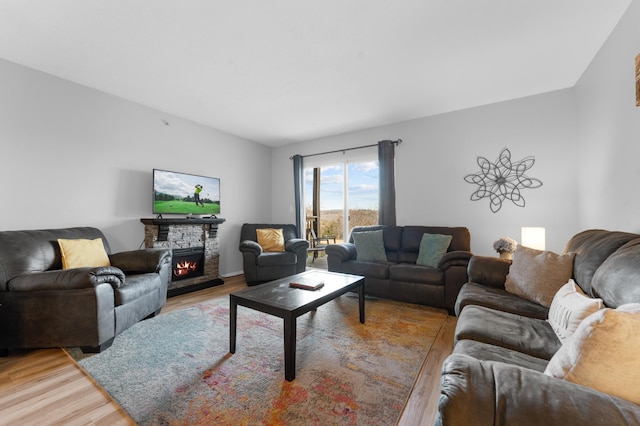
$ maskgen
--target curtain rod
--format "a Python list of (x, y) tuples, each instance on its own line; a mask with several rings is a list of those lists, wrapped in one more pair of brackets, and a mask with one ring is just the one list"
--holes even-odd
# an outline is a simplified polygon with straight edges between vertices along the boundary
[[(314, 156), (323, 155), (334, 153), (338, 153), (340, 152), (344, 153), (347, 151), (355, 150), (372, 147), (376, 147), (379, 145), (377, 144), (369, 144), (371, 145), (367, 145), (356, 147), (348, 148), (335, 150), (312, 154), (305, 155), (301, 155), (302, 158), (310, 157)], [(402, 139), (398, 139), (394, 141), (390, 142), (398, 145), (403, 142)], [(294, 159), (294, 156), (291, 156), (290, 159)], [(382, 142), (384, 141), (379, 141)]]

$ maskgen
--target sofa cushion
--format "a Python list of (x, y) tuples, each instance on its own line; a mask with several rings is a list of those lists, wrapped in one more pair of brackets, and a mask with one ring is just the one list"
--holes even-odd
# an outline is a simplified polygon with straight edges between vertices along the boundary
[(483, 361), (461, 354), (454, 354), (445, 360), (442, 370), (441, 389), (439, 400), (439, 414), (434, 424), (441, 425), (530, 425), (592, 426), (635, 425), (640, 424), (640, 408), (628, 401), (598, 392), (591, 389), (553, 378), (537, 372), (499, 362)]
[(368, 278), (382, 279), (384, 280), (389, 279), (389, 270), (390, 264), (386, 263), (365, 262), (357, 261), (348, 261), (342, 263), (341, 272), (344, 273), (364, 276)]
[(420, 226), (404, 226), (403, 230), (400, 251), (404, 252), (408, 252), (417, 254), (419, 251), (421, 242), (424, 234), (429, 232), (426, 227)]
[(602, 300), (586, 296), (572, 278), (568, 283), (561, 287), (555, 295), (550, 307), (548, 320), (553, 329), (560, 341), (564, 343), (568, 337), (572, 335), (584, 318), (605, 307)]
[(541, 372), (544, 371), (549, 361), (539, 358), (530, 355), (510, 349), (477, 341), (467, 339), (458, 342), (454, 348), (453, 353), (458, 354), (463, 354), (471, 356), (479, 360), (488, 361), (494, 361), (501, 362), (530, 369)]
[[(62, 269), (61, 255), (57, 238), (72, 239), (91, 239), (102, 238), (108, 255), (110, 252), (109, 244), (100, 229), (88, 227), (71, 228), (39, 230), (5, 231), (0, 231), (0, 291), (5, 291), (7, 283), (13, 278), (27, 273), (40, 272), (51, 270)], [(39, 253), (35, 257), (33, 253)]]
[(549, 309), (543, 306), (510, 293), (503, 289), (491, 287), (475, 283), (465, 283), (461, 289), (456, 300), (455, 307), (455, 313), (459, 316), (465, 306), (472, 305), (482, 306), (528, 317), (540, 319), (544, 320), (548, 318)]
[(434, 268), (438, 267), (439, 262), (446, 253), (452, 239), (451, 235), (433, 234), (425, 233), (422, 237), (419, 248), (419, 252), (416, 264), (421, 266), (425, 266)]
[(149, 293), (159, 292), (161, 287), (161, 280), (159, 274), (155, 273), (147, 273), (141, 274), (127, 276), (125, 285), (115, 289), (115, 306), (120, 306), (130, 302), (138, 300), (142, 296)]
[(513, 256), (513, 261), (505, 282), (505, 289), (511, 293), (540, 304), (546, 307), (550, 307), (553, 298), (561, 286), (567, 283), (572, 276), (573, 268), (574, 253), (559, 255), (550, 251), (543, 251), (530, 248), (519, 245)]
[[(593, 296), (591, 289), (591, 282), (594, 275), (600, 266), (609, 256), (631, 240), (637, 239), (640, 235), (624, 232), (593, 229), (581, 232), (572, 237), (565, 246), (564, 253), (574, 252), (576, 255), (574, 263), (574, 278), (576, 282), (588, 295)], [(609, 306), (607, 300), (603, 301)]]
[(298, 238), (298, 231), (296, 225), (292, 224), (274, 224), (252, 223), (244, 223), (241, 228), (240, 233), (240, 242), (247, 240), (253, 241), (257, 241), (257, 229), (269, 228), (276, 229), (283, 229), (283, 236), (286, 242), (287, 241)]
[(357, 261), (376, 262), (386, 262), (387, 260), (383, 237), (383, 230), (375, 230), (377, 231), (361, 232), (353, 232), (352, 235), (357, 253)]
[(281, 252), (262, 252), (264, 253), (256, 258), (256, 264), (259, 266), (274, 266), (291, 265), (295, 265), (297, 261), (296, 253), (285, 251)]
[(396, 264), (389, 266), (389, 278), (394, 281), (416, 283), (423, 283), (433, 285), (444, 285), (444, 273), (440, 269), (421, 266), (410, 264)]
[(638, 267), (638, 259), (640, 259), (640, 239), (634, 239), (626, 244), (615, 252), (605, 260), (595, 273), (591, 282), (592, 296), (601, 298), (606, 306), (611, 308), (615, 308), (624, 304), (640, 302), (640, 267)]
[(404, 232), (404, 228), (401, 226), (382, 226), (381, 228), (383, 231), (385, 249), (389, 252), (397, 252), (401, 249), (401, 244), (402, 236)]
[(263, 251), (268, 252), (283, 252), (285, 249), (285, 242), (282, 228), (265, 228), (261, 229), (256, 229), (257, 243), (262, 247)]
[(640, 352), (640, 304), (635, 303), (620, 306), (616, 309), (603, 309), (587, 317), (580, 325), (573, 335), (552, 358), (545, 370), (545, 374), (572, 382), (640, 404), (640, 360), (638, 356)]
[(62, 260), (62, 269), (88, 268), (110, 266), (110, 262), (101, 237), (94, 239), (58, 239)]
[(458, 319), (454, 337), (456, 343), (465, 339), (474, 340), (507, 348), (536, 357), (549, 360), (562, 345), (551, 327), (546, 320), (525, 317), (484, 307), (471, 305), (464, 308)]

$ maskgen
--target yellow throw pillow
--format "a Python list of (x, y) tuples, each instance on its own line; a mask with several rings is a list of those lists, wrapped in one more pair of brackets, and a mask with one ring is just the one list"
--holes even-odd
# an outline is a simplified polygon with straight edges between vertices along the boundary
[(280, 252), (285, 251), (284, 242), (283, 229), (263, 228), (265, 229), (256, 229), (257, 236), (257, 240), (258, 244), (262, 247), (263, 251), (268, 252)]
[(110, 262), (101, 238), (92, 240), (84, 239), (58, 239), (61, 252), (63, 269), (69, 269), (85, 267), (89, 267), (110, 266)]
[(615, 309), (607, 308), (597, 311), (583, 320), (575, 331), (552, 357), (543, 374), (575, 383), (640, 404), (640, 357), (640, 336), (637, 332), (640, 328), (640, 304), (626, 304)]

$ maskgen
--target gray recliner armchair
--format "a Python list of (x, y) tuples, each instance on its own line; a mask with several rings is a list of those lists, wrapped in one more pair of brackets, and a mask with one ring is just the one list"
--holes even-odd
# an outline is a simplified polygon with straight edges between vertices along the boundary
[[(243, 267), (246, 281), (248, 285), (255, 285), (305, 271), (307, 252), (310, 243), (306, 240), (298, 238), (297, 226), (290, 224), (244, 224), (241, 229), (239, 250), (243, 253)], [(265, 252), (258, 242), (256, 229), (269, 229), (267, 228), (282, 229), (284, 238), (284, 251), (276, 252)]]
[[(166, 301), (171, 265), (171, 251), (167, 249), (143, 249), (112, 254), (107, 239), (99, 229), (87, 227), (0, 232), (0, 355), (6, 355), (11, 348), (81, 347), (84, 352), (98, 352), (110, 346), (115, 336), (139, 321), (159, 313)], [(98, 238), (102, 240), (110, 265), (90, 268), (63, 269), (61, 251), (57, 239), (84, 239), (93, 240)]]

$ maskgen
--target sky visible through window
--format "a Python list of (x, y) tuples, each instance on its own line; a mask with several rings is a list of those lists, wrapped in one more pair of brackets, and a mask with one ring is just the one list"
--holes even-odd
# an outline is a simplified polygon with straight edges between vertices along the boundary
[[(349, 208), (354, 209), (365, 209), (378, 210), (378, 183), (379, 170), (377, 160), (372, 162), (348, 163), (349, 191)], [(344, 164), (336, 164), (321, 167), (321, 181), (320, 210), (342, 209), (344, 201)], [(313, 173), (313, 169), (305, 169), (305, 206), (311, 208)]]

